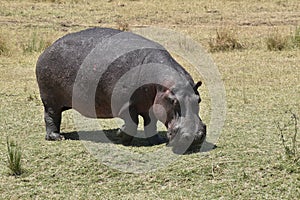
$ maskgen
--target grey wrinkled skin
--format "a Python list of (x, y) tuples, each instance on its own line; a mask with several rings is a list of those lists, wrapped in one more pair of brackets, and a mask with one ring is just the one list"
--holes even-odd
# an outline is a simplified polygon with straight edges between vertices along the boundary
[[(81, 86), (79, 95), (74, 98), (73, 93), (75, 83), (78, 79), (77, 75), (86, 57), (98, 46), (104, 41), (122, 32), (118, 30), (105, 28), (93, 28), (70, 34), (59, 39), (41, 54), (36, 64), (36, 75), (41, 97), (44, 107), (44, 117), (46, 125), (46, 140), (59, 140), (64, 138), (60, 135), (60, 127), (62, 112), (72, 108), (85, 116), (95, 118), (108, 118), (119, 117), (123, 119), (125, 123), (118, 133), (124, 145), (129, 145), (137, 131), (138, 115), (143, 116), (145, 133), (151, 145), (160, 144), (166, 141), (156, 134), (156, 124), (157, 120), (163, 121), (167, 129), (168, 145), (173, 147), (174, 152), (183, 153), (190, 146), (202, 144), (206, 135), (206, 127), (199, 116), (199, 104), (201, 100), (197, 88), (201, 85), (201, 81), (195, 84), (188, 72), (178, 64), (164, 48), (154, 42), (129, 32), (127, 36), (152, 44), (154, 48), (140, 48), (123, 54), (110, 63), (98, 79), (93, 78), (94, 74), (85, 78), (89, 73), (83, 74), (81, 78), (86, 80)], [(92, 110), (86, 102), (90, 102), (89, 85), (98, 81), (95, 94), (95, 101)], [(133, 80), (143, 80), (150, 83), (134, 88), (130, 86)], [(144, 66), (146, 70), (161, 66), (158, 70), (154, 70), (150, 73), (143, 73), (137, 66)], [(127, 72), (131, 73), (132, 77), (120, 82)], [(119, 97), (113, 99), (113, 93), (118, 93)], [(112, 101), (118, 103), (112, 107)], [(121, 45), (115, 48), (122, 48)], [(161, 108), (154, 105), (161, 105)]]

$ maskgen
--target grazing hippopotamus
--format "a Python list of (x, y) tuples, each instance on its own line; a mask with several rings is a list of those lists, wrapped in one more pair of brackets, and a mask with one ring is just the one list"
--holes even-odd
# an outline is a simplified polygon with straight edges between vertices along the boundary
[(137, 132), (138, 116), (140, 115), (144, 120), (144, 130), (149, 142), (154, 145), (167, 142), (156, 133), (156, 124), (158, 120), (165, 124), (167, 131), (168, 145), (173, 147), (173, 151), (183, 152), (192, 146), (202, 144), (206, 135), (206, 126), (199, 116), (199, 104), (201, 100), (197, 90), (202, 81), (195, 83), (187, 71), (174, 60), (165, 48), (159, 44), (133, 33), (107, 28), (91, 28), (79, 32), (68, 34), (56, 41), (41, 54), (36, 64), (36, 75), (41, 97), (44, 107), (44, 118), (46, 125), (46, 140), (59, 140), (64, 137), (60, 134), (60, 128), (62, 112), (72, 108), (87, 117), (96, 118), (109, 118), (118, 117), (123, 119), (125, 123), (118, 133), (124, 145), (129, 145)]

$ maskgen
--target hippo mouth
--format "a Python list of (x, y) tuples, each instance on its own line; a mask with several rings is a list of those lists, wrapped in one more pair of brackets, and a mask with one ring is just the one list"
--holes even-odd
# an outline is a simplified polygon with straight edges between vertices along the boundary
[(203, 143), (204, 143), (206, 136), (206, 132), (201, 133), (197, 133), (197, 135), (195, 136), (187, 136), (191, 134), (182, 134), (180, 137), (179, 135), (175, 136), (172, 135), (168, 133), (167, 135), (169, 140), (167, 143), (167, 146), (172, 147), (172, 151), (177, 154), (184, 154), (190, 152), (199, 152)]
[(206, 132), (204, 133), (199, 136), (195, 137), (194, 141), (192, 143), (187, 150), (188, 151), (197, 151), (199, 150), (200, 152), (200, 149), (205, 141), (206, 137)]

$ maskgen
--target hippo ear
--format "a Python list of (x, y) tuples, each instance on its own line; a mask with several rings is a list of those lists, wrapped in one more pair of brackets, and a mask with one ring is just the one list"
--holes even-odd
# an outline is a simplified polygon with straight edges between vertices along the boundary
[(200, 81), (198, 81), (194, 86), (193, 88), (195, 92), (196, 92), (198, 88), (202, 85), (202, 82)]

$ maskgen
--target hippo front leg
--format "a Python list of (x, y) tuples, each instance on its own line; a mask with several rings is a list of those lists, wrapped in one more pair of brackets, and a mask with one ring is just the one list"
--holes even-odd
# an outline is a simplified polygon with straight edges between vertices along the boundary
[(130, 109), (130, 116), (125, 116), (122, 117), (125, 123), (118, 131), (117, 134), (121, 139), (122, 144), (126, 146), (130, 145), (132, 141), (134, 136), (137, 134), (138, 120), (138, 115), (134, 109)]
[(45, 107), (44, 116), (44, 118), (46, 126), (46, 135), (45, 139), (54, 141), (57, 140), (62, 140), (63, 138), (63, 136), (58, 133), (60, 133), (61, 115), (61, 111), (55, 111), (55, 110), (51, 108)]
[(143, 113), (142, 116), (144, 120), (144, 131), (148, 141), (151, 145), (158, 145), (167, 142), (167, 140), (159, 135), (157, 133), (157, 120), (153, 113), (149, 112), (151, 113)]
[(125, 123), (117, 132), (117, 136), (121, 138), (121, 141), (123, 145), (128, 146), (130, 145), (133, 139), (133, 138), (132, 134), (136, 134), (137, 132), (137, 130), (131, 130), (127, 128), (129, 125)]

